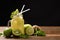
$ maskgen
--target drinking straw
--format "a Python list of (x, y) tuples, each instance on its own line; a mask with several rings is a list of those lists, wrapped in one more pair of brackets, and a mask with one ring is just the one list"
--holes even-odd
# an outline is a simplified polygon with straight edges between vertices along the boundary
[(22, 13), (29, 11), (31, 9), (27, 9), (27, 10), (22, 11)]
[(31, 9), (24, 10), (23, 12), (23, 10), (25, 6), (24, 4), (20, 12), (21, 13), (16, 14), (18, 15), (22, 15), (21, 14), (30, 10)]
[(21, 10), (21, 12), (22, 12), (25, 6), (24, 4)]

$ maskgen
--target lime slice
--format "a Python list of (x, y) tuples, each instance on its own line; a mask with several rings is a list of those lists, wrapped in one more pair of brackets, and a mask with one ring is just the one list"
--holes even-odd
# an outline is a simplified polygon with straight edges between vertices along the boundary
[(26, 27), (26, 33), (27, 35), (31, 35), (34, 34), (34, 29), (32, 27), (28, 27), (27, 29)]
[(32, 25), (28, 24), (25, 24), (24, 27), (25, 29), (25, 33), (28, 35), (30, 35), (34, 34), (34, 28), (33, 30)]
[(11, 32), (14, 34), (12, 35), (19, 36), (20, 36), (21, 33), (20, 30), (15, 30)]

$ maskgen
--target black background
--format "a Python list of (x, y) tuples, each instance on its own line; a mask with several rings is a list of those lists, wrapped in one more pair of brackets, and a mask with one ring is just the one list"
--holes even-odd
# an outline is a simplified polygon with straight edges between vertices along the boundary
[(26, 5), (25, 8), (25, 9), (30, 8), (31, 10), (23, 14), (24, 15), (24, 19), (26, 23), (29, 23), (33, 25), (35, 24), (40, 25), (45, 25), (43, 26), (47, 25), (51, 26), (50, 25), (52, 26), (53, 24), (55, 26), (56, 25), (60, 25), (60, 2), (55, 0), (0, 0), (0, 26), (6, 26), (8, 21), (9, 19), (10, 21), (10, 16), (11, 12), (18, 8), (19, 10), (19, 12), (24, 4)]

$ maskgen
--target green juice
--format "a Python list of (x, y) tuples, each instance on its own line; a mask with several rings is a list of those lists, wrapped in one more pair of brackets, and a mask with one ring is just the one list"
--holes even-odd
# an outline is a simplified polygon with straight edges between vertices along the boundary
[(11, 21), (11, 24), (12, 32), (14, 35), (16, 31), (17, 36), (19, 33), (24, 34), (24, 20), (22, 16), (14, 16)]

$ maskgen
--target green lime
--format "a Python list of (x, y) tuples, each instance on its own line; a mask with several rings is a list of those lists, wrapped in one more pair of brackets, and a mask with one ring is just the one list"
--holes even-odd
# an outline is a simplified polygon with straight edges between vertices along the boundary
[(24, 24), (24, 26), (25, 28), (30, 27), (32, 27), (32, 25), (30, 24)]
[(25, 24), (24, 27), (25, 29), (25, 33), (28, 35), (30, 35), (34, 34), (34, 28), (33, 30), (32, 25), (28, 24)]
[(12, 31), (13, 35), (18, 36), (20, 36), (21, 33), (20, 30), (17, 29), (17, 30)]
[(27, 35), (31, 35), (34, 34), (34, 29), (30, 27), (26, 28), (26, 33)]
[(12, 33), (12, 29), (10, 28), (6, 28), (3, 32), (4, 36), (6, 37), (10, 37)]

